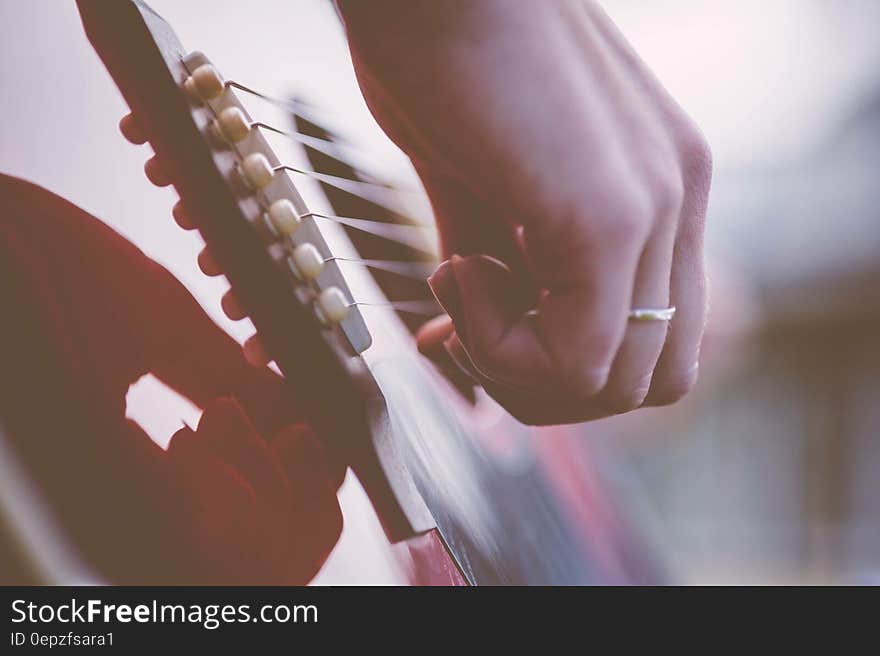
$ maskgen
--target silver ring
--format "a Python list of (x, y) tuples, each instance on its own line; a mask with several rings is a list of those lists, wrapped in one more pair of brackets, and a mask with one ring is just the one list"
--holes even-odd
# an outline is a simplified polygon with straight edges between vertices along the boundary
[(667, 308), (654, 309), (648, 308), (642, 308), (632, 309), (629, 314), (629, 319), (637, 321), (670, 321), (674, 316), (676, 312), (676, 307), (672, 306)]

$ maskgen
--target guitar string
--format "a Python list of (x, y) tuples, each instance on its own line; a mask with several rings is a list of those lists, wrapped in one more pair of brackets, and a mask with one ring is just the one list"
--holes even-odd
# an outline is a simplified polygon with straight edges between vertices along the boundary
[[(396, 224), (368, 219), (309, 212), (299, 218), (326, 219), (392, 241), (398, 242), (431, 255), (436, 254), (436, 245), (431, 238), (433, 229), (423, 225)], [(396, 214), (401, 214), (397, 207), (387, 202), (387, 195), (395, 193), (421, 193), (416, 190), (402, 190), (383, 184), (355, 180), (286, 165), (274, 167), (275, 171), (283, 170), (310, 177), (380, 206)], [(276, 133), (338, 160), (351, 164), (350, 159), (358, 159), (363, 155), (349, 146), (294, 131), (278, 128), (261, 121), (253, 121), (251, 127)], [(334, 256), (324, 260), (350, 263), (390, 272), (419, 280), (424, 280), (433, 272), (433, 264), (395, 260), (360, 259)], [(354, 302), (349, 305), (368, 307), (388, 307), (397, 311), (432, 316), (438, 314), (438, 305), (434, 299), (374, 302)], [(316, 124), (321, 121), (309, 106), (294, 100), (285, 100), (255, 90), (240, 83), (230, 80), (226, 84), (293, 112)]]
[[(274, 167), (275, 171), (284, 170), (314, 178), (343, 190), (357, 197), (374, 203), (408, 220), (412, 223), (394, 223), (364, 218), (349, 217), (311, 212), (304, 214), (299, 218), (316, 217), (334, 221), (390, 241), (394, 241), (431, 255), (436, 255), (436, 238), (432, 239), (433, 227), (417, 224), (415, 219), (409, 217), (399, 208), (385, 201), (376, 193), (357, 193), (357, 189), (378, 189), (392, 197), (399, 190), (392, 186), (364, 181), (357, 181), (289, 166)], [(338, 144), (308, 135), (286, 131), (259, 121), (251, 122), (251, 127), (263, 128), (279, 134), (286, 135), (302, 144), (339, 159), (340, 153), (332, 151)], [(413, 189), (410, 193), (419, 194)], [(347, 163), (345, 159), (339, 160)]]
[[(365, 154), (350, 147), (328, 140), (291, 130), (287, 130), (273, 126), (262, 121), (254, 121), (250, 123), (250, 127), (265, 130), (285, 137), (307, 147), (311, 148), (340, 161), (349, 162), (355, 159), (367, 158)], [(360, 162), (351, 162), (358, 164)]]
[(359, 180), (353, 180), (345, 177), (304, 169), (289, 165), (282, 164), (273, 168), (274, 171), (288, 171), (310, 177), (358, 196), (364, 199), (380, 204), (386, 200), (389, 194), (413, 194), (418, 192), (403, 190), (388, 184), (378, 182)]
[[(402, 216), (407, 216), (395, 205), (389, 204), (387, 194), (403, 194), (424, 197), (422, 189), (404, 188), (397, 184), (392, 185), (376, 182), (352, 180), (344, 177), (282, 165), (274, 170), (285, 170), (313, 178), (381, 206), (386, 209)], [(349, 165), (359, 163), (349, 161), (355, 158), (367, 158), (366, 154), (347, 144), (277, 127), (261, 121), (255, 121), (250, 124), (251, 128), (264, 129), (288, 138)], [(315, 111), (313, 107), (303, 102), (292, 99), (287, 100), (258, 91), (234, 80), (226, 80), (225, 86), (235, 88), (299, 114), (317, 125), (321, 122), (321, 118), (305, 115), (304, 109), (310, 113)], [(416, 219), (409, 217), (416, 222), (422, 223)]]
[[(329, 140), (295, 131), (286, 130), (261, 121), (250, 122), (250, 127), (265, 130), (284, 137), (306, 147), (313, 149), (369, 176), (375, 178), (377, 174), (370, 172), (376, 167), (375, 158), (371, 158), (368, 154), (358, 149)], [(374, 183), (380, 186), (389, 188), (401, 193), (421, 195), (423, 191), (419, 187), (405, 181), (396, 181), (392, 184)]]
[[(372, 161), (368, 154), (352, 145), (349, 140), (335, 133), (332, 140), (312, 136), (293, 130), (287, 130), (273, 126), (261, 121), (255, 121), (250, 126), (268, 130), (313, 148), (332, 157), (345, 161), (339, 158), (340, 154), (345, 155), (350, 163), (352, 159), (362, 168), (370, 168)], [(285, 99), (262, 92), (234, 80), (226, 80), (225, 86), (238, 89), (276, 106), (286, 109), (316, 125), (320, 125), (326, 117), (317, 115), (318, 108), (305, 102), (294, 99)], [(401, 190), (408, 193), (420, 193), (420, 189), (412, 188), (405, 188)], [(327, 111), (320, 109), (322, 113)], [(400, 189), (398, 185), (394, 188)]]
[(301, 175), (331, 186), (376, 205), (398, 216), (407, 218), (417, 224), (423, 225), (428, 222), (409, 217), (406, 209), (397, 202), (396, 196), (404, 194), (418, 195), (414, 192), (410, 192), (379, 183), (359, 180), (353, 180), (339, 176), (303, 169), (288, 165), (282, 164), (273, 168), (274, 172), (285, 171)]
[[(312, 123), (317, 125), (321, 123), (323, 117), (318, 116), (315, 112), (315, 108), (307, 103), (293, 99), (285, 99), (258, 91), (241, 83), (231, 80), (225, 80), (225, 86), (238, 89), (261, 99), (269, 103), (295, 113)], [(333, 135), (339, 140), (343, 142), (347, 141), (345, 138), (338, 135)]]
[(379, 270), (385, 271), (424, 282), (427, 277), (431, 275), (436, 267), (433, 263), (392, 260), (362, 259), (337, 256), (332, 256), (323, 261), (328, 262), (333, 261), (360, 265)]
[(430, 256), (437, 256), (436, 235), (432, 227), (390, 223), (368, 219), (334, 215), (315, 212), (308, 212), (300, 216), (301, 219), (322, 219), (345, 225), (354, 229), (371, 234), (380, 238), (396, 242), (422, 252)]
[(434, 316), (440, 314), (442, 310), (437, 302), (433, 300), (392, 301), (382, 302), (357, 302), (349, 303), (348, 307), (359, 306), (357, 307), (380, 308), (390, 308), (395, 310), (395, 311), (424, 316)]

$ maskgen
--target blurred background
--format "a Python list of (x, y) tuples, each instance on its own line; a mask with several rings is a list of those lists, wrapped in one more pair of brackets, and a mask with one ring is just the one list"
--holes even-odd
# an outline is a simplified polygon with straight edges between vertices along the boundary
[[(712, 313), (699, 386), (685, 402), (671, 409), (646, 411), (584, 426), (583, 450), (599, 464), (608, 485), (639, 521), (675, 581), (691, 583), (878, 583), (880, 576), (880, 349), (877, 338), (880, 273), (880, 42), (876, 38), (880, 4), (872, 0), (657, 0), (608, 0), (601, 3), (666, 86), (703, 129), (715, 153), (715, 176), (708, 221), (709, 260), (712, 273)], [(5, 99), (0, 127), (0, 171), (35, 181), (102, 218), (177, 275), (218, 323), (240, 340), (253, 329), (225, 318), (218, 303), (226, 283), (202, 276), (195, 264), (201, 238), (179, 230), (169, 216), (175, 193), (149, 185), (141, 170), (149, 151), (128, 145), (116, 130), (126, 105), (86, 39), (73, 2), (0, 0), (0, 83)], [(169, 21), (186, 46), (206, 52), (225, 76), (277, 95), (296, 94), (329, 111), (341, 132), (365, 144), (390, 168), (402, 162), (372, 122), (356, 87), (341, 28), (327, 0), (151, 0), (150, 5)], [(349, 529), (317, 582), (386, 583), (402, 576), (381, 543), (353, 542)], [(148, 378), (131, 388), (128, 411), (160, 442), (198, 411)], [(342, 489), (346, 521), (376, 522), (355, 480)]]

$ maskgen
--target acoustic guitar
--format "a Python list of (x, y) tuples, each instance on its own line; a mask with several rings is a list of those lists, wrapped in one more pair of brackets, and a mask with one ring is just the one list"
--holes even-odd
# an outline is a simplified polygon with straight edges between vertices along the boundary
[[(319, 434), (351, 465), (377, 513), (389, 543), (403, 545), (413, 563), (412, 582), (455, 584), (583, 584), (657, 581), (658, 571), (620, 509), (606, 499), (601, 513), (581, 496), (575, 456), (563, 450), (578, 427), (533, 428), (517, 423), (481, 391), (458, 379), (445, 376), (417, 352), (413, 332), (427, 317), (441, 313), (424, 281), (436, 260), (431, 222), (413, 217), (407, 195), (358, 164), (318, 109), (289, 98), (271, 98), (241, 83), (225, 79), (205, 54), (185, 49), (169, 25), (141, 0), (77, 0), (86, 33), (120, 90), (181, 199), (177, 210), (198, 227), (214, 265), (228, 278), (232, 289), (223, 306), (233, 318), (250, 317), (259, 337), (244, 346), (252, 359), (275, 362), (293, 398)], [(245, 101), (255, 95), (290, 108), (288, 125), (267, 125), (251, 115)], [(302, 144), (306, 166), (282, 161), (270, 144), (269, 133), (284, 134)], [(300, 189), (306, 180), (321, 187), (329, 212), (308, 205)], [(548, 458), (545, 439), (557, 447)]]

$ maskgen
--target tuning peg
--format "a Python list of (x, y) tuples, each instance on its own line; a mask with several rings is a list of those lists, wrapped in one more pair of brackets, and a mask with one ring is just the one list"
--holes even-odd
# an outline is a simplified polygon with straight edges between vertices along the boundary
[(260, 153), (252, 153), (244, 158), (241, 165), (241, 172), (246, 185), (255, 190), (261, 189), (270, 183), (274, 175), (274, 170), (266, 157)]
[(294, 273), (301, 279), (307, 281), (316, 278), (320, 273), (323, 268), (324, 263), (324, 259), (314, 245), (310, 243), (303, 243), (296, 247), (289, 259), (289, 264)]
[(319, 294), (316, 308), (319, 319), (327, 325), (339, 323), (345, 319), (349, 310), (349, 304), (343, 292), (337, 287), (328, 287)]
[(144, 170), (147, 177), (155, 186), (164, 187), (171, 185), (171, 179), (160, 163), (157, 157), (155, 156), (147, 160), (144, 167)]
[(206, 100), (212, 99), (220, 95), (224, 88), (224, 83), (220, 75), (212, 65), (208, 64), (203, 64), (195, 69), (189, 79), (184, 83), (191, 95), (194, 93), (200, 98)]
[(221, 307), (228, 318), (235, 321), (244, 319), (247, 315), (236, 299), (231, 290), (224, 294), (221, 300)]
[(237, 107), (228, 107), (221, 112), (214, 123), (215, 129), (224, 140), (230, 143), (236, 143), (245, 138), (251, 129), (251, 125), (242, 111)]
[(197, 227), (183, 205), (182, 201), (177, 201), (172, 208), (172, 215), (178, 225), (185, 230), (193, 230)]
[(300, 224), (300, 218), (292, 202), (287, 199), (281, 199), (274, 202), (270, 205), (266, 214), (270, 228), (279, 238), (287, 237), (296, 231)]
[(243, 354), (248, 363), (256, 367), (265, 367), (271, 360), (262, 343), (258, 335), (253, 335), (244, 342), (243, 349)]
[(133, 115), (131, 113), (122, 117), (119, 123), (119, 128), (124, 137), (130, 142), (136, 145), (144, 144), (147, 140), (146, 135), (142, 128)]
[(201, 251), (198, 256), (197, 261), (200, 268), (203, 273), (208, 276), (217, 276), (222, 275), (222, 271), (207, 248)]

